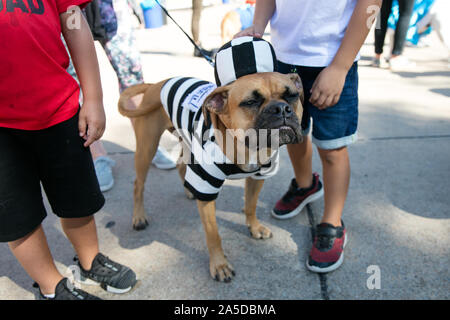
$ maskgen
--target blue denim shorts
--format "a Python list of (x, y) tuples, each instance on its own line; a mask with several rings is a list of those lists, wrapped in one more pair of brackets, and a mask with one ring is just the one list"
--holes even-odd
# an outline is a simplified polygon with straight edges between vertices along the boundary
[(278, 61), (279, 72), (284, 73), (298, 73), (302, 81), (305, 96), (302, 123), (302, 129), (305, 135), (308, 134), (311, 128), (311, 117), (312, 119), (312, 141), (318, 148), (332, 150), (347, 146), (353, 143), (357, 140), (358, 109), (358, 68), (356, 61), (347, 74), (345, 84), (340, 99), (336, 105), (320, 110), (309, 102), (310, 96), (310, 91), (315, 80), (324, 67), (308, 67), (291, 65)]

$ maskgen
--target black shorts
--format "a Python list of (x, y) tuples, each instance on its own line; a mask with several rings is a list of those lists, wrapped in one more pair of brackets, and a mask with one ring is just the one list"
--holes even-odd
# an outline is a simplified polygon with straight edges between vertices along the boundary
[(58, 216), (64, 218), (78, 218), (92, 215), (103, 207), (105, 200), (100, 190), (90, 150), (83, 146), (84, 141), (78, 134), (78, 114), (72, 118), (45, 130), (29, 131), (5, 128), (0, 127), (0, 242), (7, 242), (17, 240), (28, 234), (38, 227), (46, 216), (41, 190), (41, 182), (54, 213)]

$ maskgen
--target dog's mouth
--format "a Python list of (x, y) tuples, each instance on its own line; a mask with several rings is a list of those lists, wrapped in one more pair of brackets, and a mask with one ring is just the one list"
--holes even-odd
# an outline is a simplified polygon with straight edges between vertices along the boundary
[(278, 137), (279, 145), (281, 146), (285, 144), (290, 144), (297, 143), (301, 142), (303, 138), (301, 132), (300, 126), (298, 125), (286, 124), (286, 123), (274, 129), (269, 130), (271, 131), (271, 136), (276, 135), (270, 140), (276, 140), (277, 135)]
[[(285, 144), (290, 144), (299, 143), (303, 141), (303, 137), (301, 131), (301, 126), (296, 118), (286, 118), (284, 119), (277, 119), (273, 121), (266, 121), (266, 123), (270, 125), (259, 129), (267, 130), (267, 137), (268, 147), (276, 147), (276, 145), (281, 146)], [(258, 142), (264, 143), (262, 140)]]

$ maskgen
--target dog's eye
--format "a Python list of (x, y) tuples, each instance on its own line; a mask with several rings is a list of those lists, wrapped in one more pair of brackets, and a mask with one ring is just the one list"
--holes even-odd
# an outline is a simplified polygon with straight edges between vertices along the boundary
[(260, 101), (253, 99), (249, 100), (247, 100), (240, 103), (240, 106), (246, 107), (259, 106), (260, 102)]
[(289, 103), (291, 103), (295, 101), (299, 98), (299, 93), (287, 93), (283, 95), (283, 99), (287, 101)]

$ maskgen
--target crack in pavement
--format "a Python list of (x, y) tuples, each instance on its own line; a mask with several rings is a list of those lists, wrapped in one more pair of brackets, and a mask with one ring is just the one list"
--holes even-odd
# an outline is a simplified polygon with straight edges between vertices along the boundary
[[(330, 295), (329, 297), (327, 278), (327, 273), (318, 273), (319, 281), (320, 282), (321, 296), (323, 300), (330, 300)], [(311, 232), (311, 236), (312, 244), (314, 241), (316, 223), (312, 209), (309, 203), (306, 206), (308, 218), (310, 225)]]

